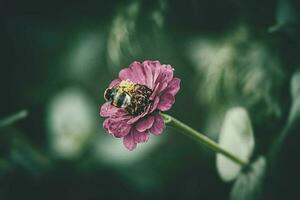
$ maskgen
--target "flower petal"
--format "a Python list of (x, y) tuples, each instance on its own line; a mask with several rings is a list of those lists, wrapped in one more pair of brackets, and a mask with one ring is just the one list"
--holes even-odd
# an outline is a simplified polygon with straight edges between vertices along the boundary
[(155, 135), (160, 135), (163, 131), (165, 128), (165, 124), (163, 119), (159, 113), (158, 112), (155, 116), (155, 119), (153, 125), (150, 129), (150, 132)]
[(158, 77), (157, 76), (156, 80), (154, 80), (155, 83), (160, 82), (170, 82), (173, 78), (173, 73), (174, 69), (169, 65), (161, 65), (160, 69), (160, 73)]
[(149, 133), (145, 131), (146, 132), (140, 132), (136, 130), (133, 132), (133, 136), (136, 143), (144, 143), (148, 141), (149, 137)]
[(145, 109), (147, 110), (141, 114), (130, 119), (129, 119), (127, 123), (130, 124), (132, 124), (136, 122), (143, 117), (149, 113), (151, 113), (150, 110), (151, 110), (151, 106), (149, 106)]
[[(143, 117), (143, 114), (136, 116), (130, 119), (130, 121), (129, 119), (127, 123), (130, 124), (132, 124), (136, 122), (141, 118)], [(145, 112), (144, 114), (146, 114)]]
[(166, 82), (160, 82), (162, 83), (158, 83), (156, 84), (154, 89), (150, 97), (150, 101), (151, 100), (157, 96), (159, 96), (161, 92), (162, 91), (166, 89), (168, 85), (168, 83)]
[(164, 92), (172, 94), (174, 96), (176, 95), (180, 88), (180, 84), (181, 80), (177, 78), (173, 78), (168, 85), (165, 91)]
[(166, 111), (170, 109), (174, 103), (175, 102), (175, 98), (172, 94), (166, 93), (167, 94), (163, 94), (160, 98), (160, 101), (157, 107), (158, 109), (162, 111)]
[(145, 117), (138, 122), (136, 126), (137, 131), (142, 132), (143, 132), (151, 128), (154, 122), (154, 118), (155, 120), (154, 116), (147, 116), (149, 117)]
[(114, 135), (114, 136), (119, 138), (122, 137), (127, 136), (130, 131), (132, 126), (126, 123), (126, 120), (120, 120), (120, 118), (116, 118), (116, 119), (109, 118), (108, 120), (110, 121), (106, 122), (105, 127), (108, 131), (110, 133)]
[(173, 78), (173, 71), (174, 69), (169, 65), (162, 65), (161, 71), (160, 74), (155, 81), (155, 83), (159, 82), (162, 83), (164, 82), (169, 83)]
[(154, 61), (153, 60), (152, 65), (150, 65), (152, 68), (153, 80), (153, 82), (154, 84), (157, 79), (160, 73), (161, 69), (161, 65), (159, 61)]
[(115, 79), (110, 83), (109, 88), (110, 88), (120, 83), (122, 81), (119, 79)]
[(113, 106), (112, 106), (110, 102), (107, 102), (101, 106), (100, 111), (100, 116), (104, 117), (108, 117), (113, 115), (114, 114), (118, 111), (118, 108), (117, 108)]
[(148, 61), (145, 61), (141, 64), (143, 65), (146, 76), (145, 85), (148, 87), (153, 90), (154, 89), (154, 85), (155, 81), (159, 75), (161, 70), (162, 66), (159, 61), (152, 61), (146, 60)]
[(127, 135), (123, 138), (123, 143), (126, 148), (131, 151), (135, 149), (137, 144), (134, 139), (132, 134), (131, 133)]
[[(119, 79), (124, 80), (129, 80), (135, 83), (142, 84), (142, 85), (146, 85), (146, 79), (148, 75), (144, 72), (144, 68), (141, 63), (137, 62), (132, 62), (129, 67), (121, 70), (119, 73)], [(151, 77), (151, 74), (150, 75)]]
[(160, 97), (156, 96), (151, 106), (151, 112), (150, 110), (151, 113), (154, 112), (154, 111), (157, 107), (159, 102), (159, 98)]
[(103, 127), (106, 131), (106, 132), (110, 133), (108, 129), (110, 121), (110, 119), (108, 118), (106, 119), (105, 119), (103, 123)]
[(141, 84), (145, 85), (147, 76), (148, 76), (148, 74), (144, 72), (144, 68), (142, 64), (138, 62), (132, 62), (134, 63), (130, 64), (129, 68), (130, 68), (132, 73), (131, 76), (137, 81), (135, 82)]
[(168, 86), (169, 82), (172, 80), (173, 76), (173, 70), (169, 69), (164, 69), (166, 70), (163, 73), (162, 72), (158, 78), (155, 83), (155, 87), (153, 91), (152, 95), (160, 95), (161, 92), (165, 90)]

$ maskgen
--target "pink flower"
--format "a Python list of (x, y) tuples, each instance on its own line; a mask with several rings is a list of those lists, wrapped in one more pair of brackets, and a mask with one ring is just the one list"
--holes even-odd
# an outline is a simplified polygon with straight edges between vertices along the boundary
[(158, 61), (145, 61), (142, 63), (138, 62), (134, 62), (127, 68), (121, 70), (117, 79), (112, 81), (105, 93), (105, 97), (108, 102), (102, 105), (100, 111), (100, 115), (105, 118), (103, 125), (104, 129), (109, 133), (118, 138), (123, 138), (123, 143), (126, 148), (130, 150), (135, 149), (138, 143), (144, 143), (148, 141), (150, 132), (155, 135), (161, 135), (165, 127), (165, 124), (159, 112), (169, 110), (175, 102), (175, 96), (180, 88), (180, 79), (172, 77), (174, 69), (169, 65), (163, 65)]

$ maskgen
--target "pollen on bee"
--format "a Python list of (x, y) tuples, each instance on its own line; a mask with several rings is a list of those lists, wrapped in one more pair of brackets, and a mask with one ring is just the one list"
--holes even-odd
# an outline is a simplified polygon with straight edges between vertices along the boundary
[(135, 86), (137, 85), (133, 82), (129, 80), (125, 80), (121, 81), (119, 85), (119, 89), (123, 92), (125, 92), (129, 93), (129, 94), (134, 92), (135, 90)]

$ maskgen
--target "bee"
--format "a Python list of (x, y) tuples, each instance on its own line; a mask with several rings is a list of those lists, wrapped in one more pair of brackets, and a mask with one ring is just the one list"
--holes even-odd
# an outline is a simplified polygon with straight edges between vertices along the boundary
[(104, 93), (104, 97), (106, 101), (111, 102), (111, 106), (112, 105), (119, 108), (123, 108), (130, 114), (136, 116), (144, 112), (148, 106), (151, 102), (150, 97), (152, 93), (152, 90), (147, 87), (147, 86), (131, 82), (132, 81), (126, 80), (124, 81), (123, 81), (119, 84), (110, 88), (107, 88)]

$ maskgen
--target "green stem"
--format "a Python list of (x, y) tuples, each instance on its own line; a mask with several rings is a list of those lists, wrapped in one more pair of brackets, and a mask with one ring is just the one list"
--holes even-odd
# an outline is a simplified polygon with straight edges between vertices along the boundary
[(202, 134), (183, 123), (169, 115), (162, 113), (161, 114), (161, 115), (166, 123), (171, 126), (179, 130), (180, 130), (180, 132), (205, 145), (216, 152), (221, 154), (230, 159), (238, 164), (242, 165), (246, 165), (248, 163), (234, 155), (222, 147), (217, 143), (209, 138), (203, 134)]

